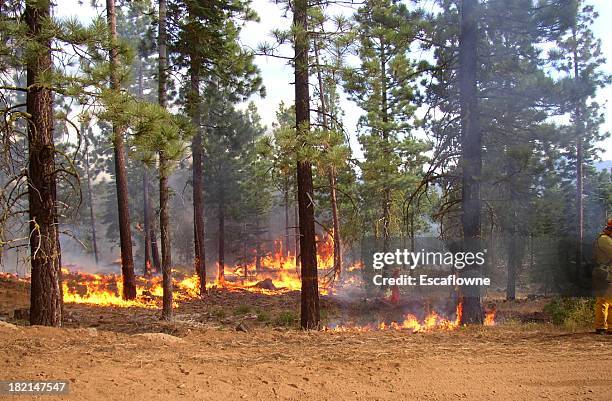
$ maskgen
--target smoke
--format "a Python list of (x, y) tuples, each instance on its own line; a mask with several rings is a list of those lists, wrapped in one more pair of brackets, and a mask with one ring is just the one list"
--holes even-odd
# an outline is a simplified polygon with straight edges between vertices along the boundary
[(120, 256), (120, 252), (118, 248), (113, 246), (104, 238), (98, 239), (98, 263), (96, 263), (94, 255), (91, 249), (86, 248), (82, 243), (73, 237), (68, 235), (62, 234), (60, 237), (60, 244), (62, 252), (62, 266), (70, 270), (91, 273), (98, 273), (105, 274), (110, 273), (119, 274), (121, 271), (121, 266), (119, 262)]

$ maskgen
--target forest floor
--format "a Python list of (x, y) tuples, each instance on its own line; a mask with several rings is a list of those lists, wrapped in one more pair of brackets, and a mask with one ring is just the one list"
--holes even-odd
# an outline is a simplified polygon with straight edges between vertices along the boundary
[[(179, 303), (173, 323), (159, 321), (157, 309), (107, 307), (65, 304), (65, 328), (29, 327), (22, 316), (14, 316), (11, 310), (28, 307), (28, 283), (0, 281), (0, 374), (0, 380), (70, 380), (70, 394), (59, 396), (14, 396), (13, 399), (72, 400), (301, 400), (305, 399), (322, 400), (609, 400), (612, 393), (612, 336), (596, 336), (588, 332), (574, 333), (564, 332), (550, 325), (541, 311), (545, 299), (497, 303), (498, 325), (491, 327), (465, 327), (446, 332), (411, 333), (407, 331), (336, 332), (332, 331), (304, 332), (294, 327), (300, 300), (297, 292), (273, 296), (240, 291), (213, 291), (206, 301), (196, 300)], [(324, 320), (331, 321), (342, 307), (329, 297), (323, 297)]]

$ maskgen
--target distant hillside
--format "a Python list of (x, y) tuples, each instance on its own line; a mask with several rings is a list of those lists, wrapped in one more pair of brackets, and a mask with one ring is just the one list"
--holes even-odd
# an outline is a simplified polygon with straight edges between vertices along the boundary
[(595, 163), (595, 167), (597, 171), (601, 171), (605, 169), (610, 170), (612, 167), (612, 160), (606, 160), (602, 161)]

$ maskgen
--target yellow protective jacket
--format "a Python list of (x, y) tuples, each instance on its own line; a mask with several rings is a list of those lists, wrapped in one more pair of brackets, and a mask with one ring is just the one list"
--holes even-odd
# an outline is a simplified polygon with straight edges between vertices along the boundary
[(593, 253), (595, 265), (592, 275), (593, 279), (594, 288), (601, 296), (601, 292), (606, 293), (610, 292), (612, 277), (612, 237), (602, 232), (595, 241)]

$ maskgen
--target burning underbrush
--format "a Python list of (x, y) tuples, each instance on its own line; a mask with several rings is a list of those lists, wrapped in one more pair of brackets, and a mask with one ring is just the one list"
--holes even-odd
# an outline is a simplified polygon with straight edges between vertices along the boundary
[[(427, 301), (399, 301), (397, 294), (368, 300), (363, 291), (359, 291), (360, 277), (359, 270), (346, 273), (344, 278), (333, 287), (322, 290), (327, 309), (324, 313), (324, 330), (334, 332), (358, 332), (400, 330), (409, 332), (452, 331), (460, 327), (462, 308), (461, 301), (454, 300), (432, 307)], [(233, 323), (219, 307), (230, 304), (232, 310), (227, 314), (234, 315), (236, 310), (247, 309), (247, 305), (257, 305), (260, 299), (285, 299), (286, 306), (298, 309), (300, 278), (284, 270), (262, 269), (257, 277), (246, 278), (234, 272), (227, 274), (223, 282), (216, 281), (207, 285), (208, 294), (205, 302), (213, 303), (217, 309), (208, 314), (218, 316), (222, 321)], [(64, 269), (64, 301), (68, 303), (120, 307), (160, 308), (162, 294), (161, 277), (137, 277), (137, 300), (125, 300), (121, 298), (121, 281), (119, 276), (72, 272)], [(175, 308), (199, 299), (197, 275), (188, 275), (174, 271)], [(270, 320), (263, 311), (267, 307), (264, 301), (257, 313), (252, 313), (252, 318), (266, 324)], [(495, 325), (495, 308), (489, 308), (485, 315), (485, 325)], [(279, 325), (294, 325), (293, 318), (288, 318), (289, 312), (285, 311), (284, 323)], [(231, 303), (229, 298), (243, 299), (242, 303)], [(247, 294), (252, 294), (247, 300)]]
[[(429, 303), (421, 301), (411, 301), (397, 305), (386, 300), (376, 300), (369, 306), (370, 312), (361, 308), (356, 309), (357, 314), (352, 323), (350, 318), (343, 318), (350, 323), (332, 323), (327, 325), (326, 330), (336, 332), (362, 332), (391, 330), (400, 331), (406, 331), (414, 333), (437, 331), (451, 331), (460, 328), (463, 309), (462, 300), (458, 301), (453, 311), (452, 303), (433, 308)], [(495, 325), (496, 308), (490, 305), (485, 311), (484, 326), (491, 326)]]
[[(264, 325), (297, 326), (301, 281), (295, 255), (283, 250), (281, 246), (275, 246), (273, 250), (261, 255), (248, 258), (249, 263), (242, 263), (217, 269), (217, 278), (206, 284), (207, 294), (201, 299), (199, 292), (199, 279), (197, 275), (173, 269), (174, 308), (190, 321), (208, 322), (215, 320), (225, 325), (234, 325), (250, 318), (253, 324)], [(366, 292), (364, 282), (362, 266), (359, 262), (345, 267), (340, 279), (330, 280), (334, 277), (333, 260), (333, 243), (328, 240), (319, 243), (317, 260), (319, 270), (322, 313), (322, 322), (326, 331), (335, 332), (359, 332), (397, 330), (410, 332), (451, 331), (460, 328), (462, 305), (459, 299), (451, 299), (441, 304), (422, 298), (412, 299), (395, 287), (388, 293), (380, 293), (373, 297)], [(111, 273), (85, 273), (80, 266), (71, 265), (62, 269), (62, 280), (64, 303), (85, 308), (88, 312), (81, 313), (80, 320), (90, 322), (85, 314), (105, 310), (118, 317), (125, 314), (120, 310), (131, 308), (129, 314), (141, 314), (148, 320), (161, 308), (163, 292), (161, 275), (136, 276), (137, 298), (132, 300), (122, 300), (122, 279), (120, 275)], [(2, 273), (2, 279), (29, 285), (29, 279)], [(495, 308), (486, 310), (485, 325), (494, 325)]]
[[(63, 268), (62, 273), (64, 299), (65, 303), (87, 304), (103, 306), (158, 308), (163, 294), (161, 276), (146, 277), (142, 276), (136, 276), (137, 297), (133, 300), (125, 300), (121, 298), (123, 284), (120, 276), (113, 274), (95, 274), (73, 271)], [(196, 276), (186, 276), (178, 273), (174, 281), (175, 297), (177, 301), (188, 299), (197, 296), (198, 281)]]
[[(298, 327), (300, 295), (291, 285), (284, 286), (283, 276), (271, 270), (263, 270), (261, 277), (243, 281), (234, 274), (228, 274), (224, 283), (213, 282), (207, 286), (208, 293), (204, 299), (199, 298), (197, 276), (174, 271), (175, 308), (178, 320), (188, 322), (187, 326), (231, 328), (246, 322), (248, 327)], [(412, 300), (406, 295), (383, 294), (369, 299), (359, 282), (361, 272), (346, 272), (343, 280), (321, 297), (321, 319), (325, 332), (339, 332), (404, 331), (410, 333), (450, 331), (460, 328), (462, 303), (454, 298), (441, 303), (423, 299)], [(63, 269), (64, 301), (68, 308), (68, 325), (103, 327), (111, 330), (130, 331), (155, 330), (162, 294), (161, 277), (155, 276), (151, 277), (137, 276), (137, 297), (134, 301), (121, 299), (122, 284), (121, 277), (114, 274), (93, 274)], [(29, 284), (27, 279), (4, 274), (3, 279), (22, 286)], [(485, 325), (494, 325), (495, 308), (488, 306), (486, 313)]]
[[(283, 250), (281, 241), (274, 241), (273, 247), (268, 253), (258, 252), (245, 259), (249, 262), (239, 262), (234, 266), (216, 267), (217, 278), (206, 284), (207, 290), (220, 289), (231, 292), (245, 291), (267, 295), (277, 295), (301, 289), (300, 269), (294, 253)], [(136, 276), (137, 297), (134, 301), (121, 299), (122, 289), (121, 277), (115, 274), (93, 274), (81, 272), (78, 265), (62, 269), (63, 278), (64, 302), (105, 306), (157, 308), (163, 294), (161, 276)], [(333, 240), (327, 237), (318, 244), (317, 260), (320, 278), (320, 294), (325, 295), (359, 284), (361, 279), (360, 265), (349, 266), (342, 280), (330, 281), (333, 274)], [(199, 279), (197, 274), (189, 274), (173, 269), (174, 301), (181, 302), (199, 297)]]

